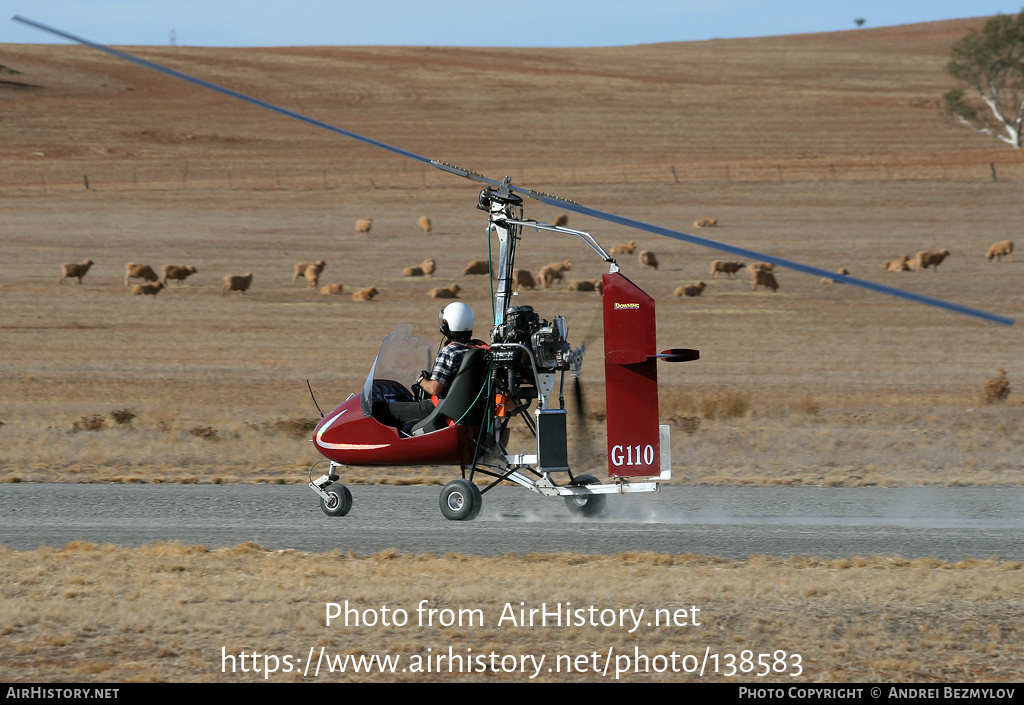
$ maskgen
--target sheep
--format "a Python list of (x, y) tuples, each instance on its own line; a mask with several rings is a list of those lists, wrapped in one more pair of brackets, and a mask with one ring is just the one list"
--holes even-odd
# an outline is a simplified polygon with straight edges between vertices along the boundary
[(158, 280), (156, 283), (150, 284), (138, 284), (133, 287), (131, 291), (131, 295), (156, 295), (164, 288), (164, 284)]
[(418, 220), (418, 225), (421, 230), (424, 234), (430, 233), (432, 229), (431, 219), (425, 215), (422, 215)]
[(309, 265), (304, 272), (304, 276), (307, 282), (307, 288), (315, 288), (318, 286), (321, 269), (314, 265)]
[(162, 265), (162, 283), (166, 286), (169, 279), (178, 280), (180, 284), (190, 275), (197, 273), (195, 266)]
[(320, 295), (332, 295), (341, 294), (343, 290), (343, 285), (339, 283), (331, 283), (323, 286), (320, 290)]
[(62, 285), (67, 278), (77, 278), (80, 285), (83, 278), (94, 263), (92, 259), (87, 259), (80, 263), (63, 263), (61, 266), (61, 276), (59, 282)]
[(531, 273), (527, 270), (520, 270), (518, 269), (513, 271), (513, 280), (515, 289), (521, 288), (528, 288), (535, 291), (536, 283)]
[(491, 263), (487, 260), (474, 260), (468, 264), (464, 269), (463, 275), (483, 275), (492, 274), (492, 270)]
[[(834, 279), (826, 277), (822, 277), (820, 281), (821, 285), (826, 285), (838, 283)], [(848, 269), (844, 267), (836, 271), (838, 274), (849, 275)]]
[(937, 268), (950, 253), (948, 250), (944, 249), (937, 252), (927, 251), (922, 251), (918, 253), (916, 259), (922, 269), (926, 269), (932, 266), (937, 272)]
[(292, 283), (293, 284), (301, 278), (305, 278), (307, 269), (311, 266), (316, 267), (317, 271), (317, 274), (321, 273), (325, 267), (325, 260), (321, 259), (316, 262), (311, 264), (305, 263), (296, 263), (294, 266), (294, 271)]
[(675, 291), (674, 295), (679, 297), (683, 296), (692, 297), (700, 296), (706, 287), (705, 283), (701, 281), (690, 285), (679, 286)]
[(354, 292), (351, 297), (353, 301), (359, 302), (372, 300), (379, 292), (376, 288), (371, 286), (367, 288)]
[(636, 241), (631, 241), (630, 243), (613, 246), (609, 251), (610, 255), (633, 254), (637, 246)]
[(756, 291), (757, 286), (761, 285), (767, 288), (771, 288), (773, 292), (776, 292), (778, 288), (778, 284), (772, 272), (764, 270), (757, 270), (753, 273), (752, 282), (752, 291)]
[(602, 280), (598, 279), (589, 281), (585, 280), (579, 281), (573, 281), (568, 284), (567, 289), (568, 291), (589, 292), (594, 292), (603, 293), (603, 285)]
[(909, 256), (903, 255), (897, 260), (883, 262), (883, 268), (887, 271), (899, 272), (904, 271), (911, 271), (910, 260)]
[(564, 280), (564, 274), (571, 269), (572, 264), (570, 260), (552, 263), (542, 267), (538, 274), (538, 278), (544, 289), (549, 288), (556, 281), (560, 281)]
[(1000, 374), (987, 380), (984, 386), (984, 401), (989, 404), (1004, 401), (1010, 392), (1010, 387), (1005, 370), (1000, 369)]
[(133, 278), (139, 278), (149, 282), (156, 282), (159, 278), (150, 266), (139, 263), (130, 262), (125, 265), (125, 277), (124, 282), (125, 286), (129, 286), (129, 280)]
[(1001, 256), (1008, 256), (1010, 262), (1013, 262), (1012, 255), (1014, 244), (1010, 239), (992, 244), (987, 252), (986, 257), (989, 261), (996, 259), (1001, 262)]
[(236, 275), (228, 275), (224, 277), (224, 281), (222, 296), (226, 296), (231, 291), (238, 291), (244, 296), (251, 283), (253, 274), (250, 272), (242, 276)]
[(734, 261), (722, 261), (716, 260), (711, 263), (711, 270), (712, 278), (717, 278), (717, 273), (726, 273), (730, 278), (734, 277), (735, 273), (745, 268), (746, 264), (742, 262)]
[(713, 227), (717, 225), (717, 219), (711, 218), (702, 218), (694, 221), (694, 227), (700, 228), (709, 227)]
[(358, 233), (368, 233), (372, 226), (372, 218), (368, 218), (357, 220), (355, 224), (355, 231)]
[(565, 214), (560, 214), (554, 221), (553, 225), (557, 227), (562, 227), (567, 225), (568, 221), (568, 216)]
[(458, 294), (461, 289), (458, 284), (452, 284), (448, 287), (442, 287), (431, 289), (428, 293), (428, 297), (438, 299), (458, 298)]
[(757, 263), (752, 263), (746, 267), (747, 271), (753, 273), (757, 271), (763, 271), (772, 272), (774, 269), (774, 264), (769, 263), (765, 262), (761, 262)]
[(650, 267), (654, 269), (658, 269), (658, 263), (656, 255), (653, 252), (646, 250), (640, 252), (639, 259), (640, 264), (644, 267)]
[(432, 276), (435, 270), (436, 264), (436, 260), (432, 258), (427, 260), (426, 260), (418, 266), (412, 267), (407, 267), (402, 271), (403, 276), (411, 277), (412, 276)]

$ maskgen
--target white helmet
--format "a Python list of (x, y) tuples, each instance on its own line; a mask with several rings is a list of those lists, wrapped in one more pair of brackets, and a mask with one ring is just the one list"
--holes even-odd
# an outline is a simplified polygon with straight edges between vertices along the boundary
[(445, 306), (439, 313), (439, 328), (441, 333), (447, 337), (467, 337), (471, 335), (474, 323), (474, 315), (472, 310), (467, 304), (456, 302)]

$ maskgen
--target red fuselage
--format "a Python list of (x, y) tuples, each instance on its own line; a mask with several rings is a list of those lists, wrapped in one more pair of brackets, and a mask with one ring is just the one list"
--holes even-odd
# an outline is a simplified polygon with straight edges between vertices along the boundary
[(313, 441), (318, 451), (328, 459), (342, 465), (369, 466), (453, 465), (464, 465), (472, 462), (479, 427), (453, 426), (420, 436), (402, 437), (396, 428), (382, 424), (373, 418), (364, 416), (359, 395), (354, 395), (327, 414), (316, 426)]

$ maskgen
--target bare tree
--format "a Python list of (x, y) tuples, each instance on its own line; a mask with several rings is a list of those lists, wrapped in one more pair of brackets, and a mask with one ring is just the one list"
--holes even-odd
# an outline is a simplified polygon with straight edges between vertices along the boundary
[(974, 90), (970, 96), (959, 88), (952, 89), (944, 95), (947, 112), (960, 123), (978, 132), (989, 135), (1016, 148), (1022, 148), (1022, 124), (1024, 120), (1024, 11), (1015, 17), (1000, 14), (986, 21), (980, 33), (973, 29), (951, 48), (951, 60), (946, 67), (947, 72)]

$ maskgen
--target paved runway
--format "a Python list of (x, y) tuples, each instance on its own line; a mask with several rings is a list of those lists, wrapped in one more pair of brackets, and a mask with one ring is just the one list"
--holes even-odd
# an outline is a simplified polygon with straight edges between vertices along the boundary
[(954, 561), (967, 557), (1024, 560), (1024, 487), (952, 488), (834, 488), (665, 486), (660, 494), (609, 496), (606, 515), (598, 520), (571, 517), (561, 499), (542, 497), (519, 487), (500, 487), (486, 494), (480, 516), (470, 523), (444, 520), (437, 505), (441, 487), (350, 486), (354, 499), (351, 513), (334, 519), (321, 513), (316, 495), (304, 486), (236, 485), (0, 484), (0, 544), (21, 550), (43, 545), (58, 546), (76, 540), (131, 546), (165, 540), (216, 547), (252, 540), (270, 549), (292, 548), (309, 551), (350, 550), (361, 556), (392, 547), (403, 552), (492, 554), (564, 551), (607, 554), (643, 550), (674, 554), (691, 553), (741, 559), (751, 555), (841, 557), (876, 555), (927, 556)]

